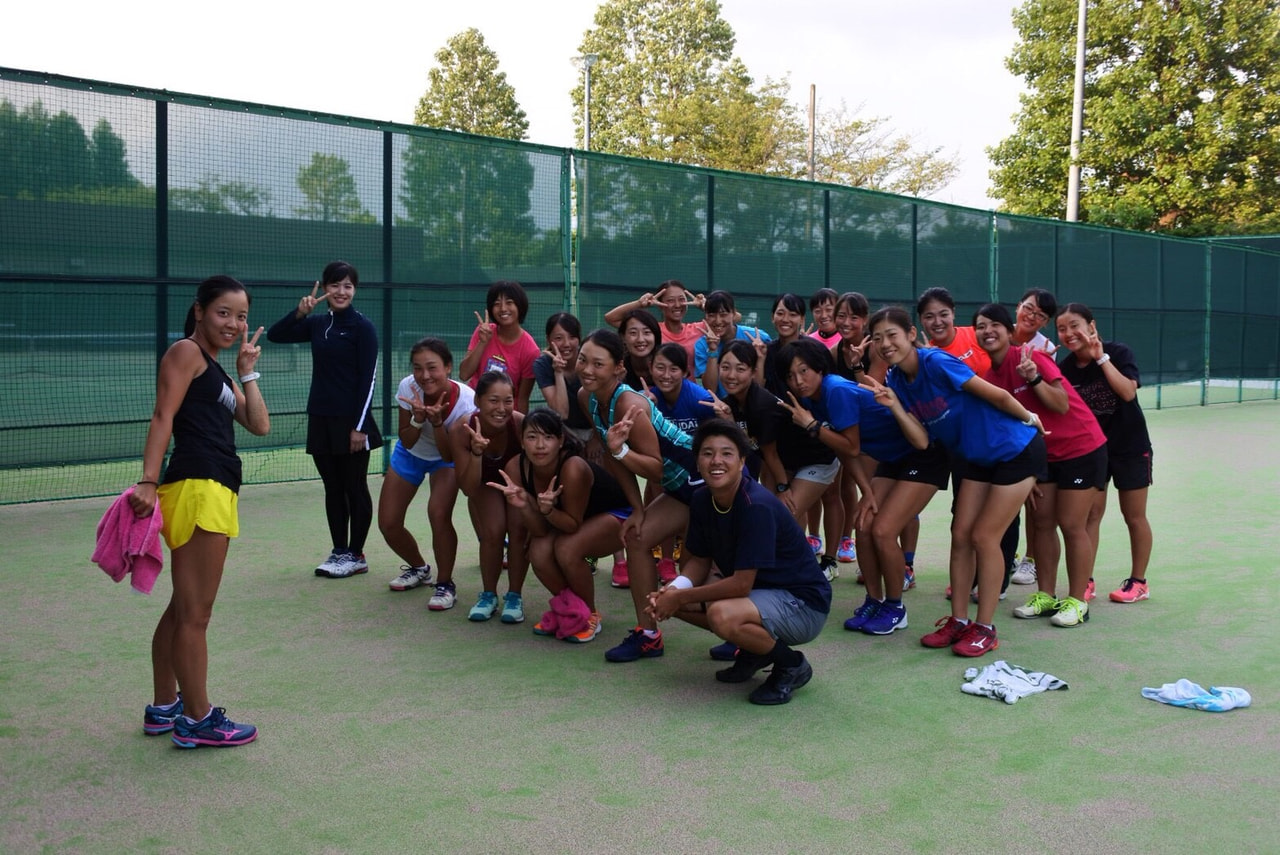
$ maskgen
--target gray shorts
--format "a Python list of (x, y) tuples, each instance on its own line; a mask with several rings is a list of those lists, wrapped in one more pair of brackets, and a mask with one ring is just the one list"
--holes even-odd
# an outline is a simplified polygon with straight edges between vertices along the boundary
[(810, 641), (820, 634), (828, 615), (811, 608), (798, 598), (784, 589), (754, 589), (747, 595), (759, 612), (764, 628), (775, 638), (789, 645), (796, 645)]

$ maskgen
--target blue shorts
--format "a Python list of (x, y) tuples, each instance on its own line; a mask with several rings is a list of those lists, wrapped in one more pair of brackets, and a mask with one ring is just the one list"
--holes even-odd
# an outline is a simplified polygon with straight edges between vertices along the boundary
[(796, 596), (785, 589), (757, 588), (750, 591), (748, 596), (760, 614), (763, 626), (773, 637), (789, 645), (801, 644), (816, 638), (822, 630), (828, 615), (811, 608)]
[(453, 468), (454, 464), (441, 459), (429, 460), (417, 457), (409, 452), (398, 440), (391, 454), (390, 463), (390, 468), (402, 479), (415, 486), (420, 486), (428, 474), (444, 468)]

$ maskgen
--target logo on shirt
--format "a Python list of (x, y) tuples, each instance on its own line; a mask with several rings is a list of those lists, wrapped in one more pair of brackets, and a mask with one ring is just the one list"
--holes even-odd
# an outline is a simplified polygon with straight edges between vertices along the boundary
[(510, 371), (507, 361), (500, 355), (494, 354), (489, 356), (482, 373), (493, 371), (501, 372), (510, 375)]
[(236, 410), (236, 399), (233, 390), (225, 383), (223, 383), (219, 395), (218, 402), (226, 408), (230, 412), (234, 414)]

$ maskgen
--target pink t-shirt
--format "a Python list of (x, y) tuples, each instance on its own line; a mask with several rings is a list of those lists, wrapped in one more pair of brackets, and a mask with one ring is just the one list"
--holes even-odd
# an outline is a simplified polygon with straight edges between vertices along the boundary
[(688, 355), (690, 368), (694, 362), (694, 349), (696, 341), (704, 336), (706, 331), (706, 325), (704, 321), (685, 322), (679, 335), (673, 334), (663, 321), (660, 325), (663, 343), (673, 343), (678, 344), (684, 348)]
[[(541, 353), (539, 346), (527, 331), (522, 330), (519, 338), (514, 344), (507, 344), (501, 341), (496, 330), (480, 355), (480, 360), (475, 373), (466, 381), (472, 388), (476, 387), (479, 377), (486, 372), (496, 370), (506, 372), (517, 386), (524, 380), (534, 378), (533, 363)], [(474, 350), (477, 345), (479, 334), (478, 328), (473, 334), (468, 346), (468, 352)]]
[(1020, 355), (1011, 348), (1000, 367), (991, 367), (984, 378), (993, 384), (1008, 391), (1026, 408), (1039, 416), (1044, 426), (1048, 461), (1055, 462), (1069, 460), (1091, 453), (1106, 444), (1106, 438), (1092, 412), (1068, 380), (1062, 374), (1052, 357), (1042, 351), (1033, 351), (1032, 356), (1044, 383), (1059, 383), (1068, 395), (1069, 406), (1068, 413), (1060, 414), (1051, 410), (1042, 403), (1035, 391), (1017, 371)]
[(829, 350), (834, 347), (841, 337), (839, 331), (835, 331), (829, 335), (823, 334), (820, 330), (816, 330), (808, 335), (818, 340)]

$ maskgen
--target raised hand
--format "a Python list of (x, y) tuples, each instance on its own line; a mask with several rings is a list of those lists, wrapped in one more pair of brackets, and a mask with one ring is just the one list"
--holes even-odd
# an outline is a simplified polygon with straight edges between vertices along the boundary
[(433, 404), (428, 404), (424, 403), (423, 408), (425, 412), (425, 418), (436, 428), (440, 427), (448, 413), (448, 406), (449, 390), (442, 392), (438, 400)]
[(708, 390), (712, 400), (702, 400), (698, 402), (701, 405), (711, 407), (716, 417), (732, 420), (732, 411), (729, 405), (717, 397), (714, 391)]
[(252, 339), (249, 339), (248, 328), (246, 323), (241, 344), (236, 359), (237, 370), (240, 375), (251, 373), (261, 352), (261, 348), (257, 343), (264, 330), (263, 326), (258, 327)]
[(549, 346), (542, 352), (550, 358), (554, 373), (562, 374), (566, 371), (567, 363), (564, 357), (553, 346)]
[(463, 426), (470, 435), (469, 442), (471, 453), (476, 456), (480, 456), (484, 454), (490, 442), (488, 438), (484, 437), (481, 433), (471, 426), (469, 422), (463, 422)]
[(317, 296), (320, 288), (320, 283), (318, 280), (314, 283), (312, 292), (308, 295), (301, 298), (296, 311), (299, 318), (305, 317), (311, 313), (318, 304), (328, 299), (329, 292)]
[(517, 509), (522, 509), (528, 506), (528, 493), (521, 485), (513, 481), (504, 469), (498, 471), (505, 483), (501, 484), (491, 481), (485, 483), (503, 494), (507, 503)]
[(841, 341), (840, 351), (844, 358), (845, 362), (845, 367), (851, 369), (862, 364), (866, 350), (871, 341), (870, 335), (866, 335), (859, 345)]
[(611, 425), (606, 434), (606, 443), (610, 453), (615, 455), (619, 453), (623, 445), (629, 438), (635, 420), (640, 411), (639, 406), (632, 406), (624, 416)]
[(651, 292), (645, 292), (637, 301), (641, 308), (649, 308), (655, 305), (662, 306), (664, 303), (660, 300)]
[(563, 491), (563, 486), (557, 486), (557, 476), (553, 476), (546, 490), (537, 495), (537, 502), (539, 512), (544, 515), (550, 514), (554, 509), (556, 501)]
[(651, 389), (654, 385), (650, 378), (645, 378), (642, 374), (639, 378), (642, 387), (639, 391), (643, 396), (656, 403), (657, 397), (655, 393)]
[(793, 422), (802, 428), (807, 428), (815, 419), (812, 413), (803, 406), (795, 396), (793, 392), (788, 391), (787, 395), (791, 402), (778, 398), (778, 404), (789, 411), (792, 416)]
[(864, 376), (864, 382), (857, 384), (862, 388), (866, 389), (873, 394), (877, 403), (887, 408), (891, 408), (899, 402), (895, 392), (888, 386), (879, 382), (875, 378), (868, 376)]
[(1020, 351), (1020, 359), (1016, 367), (1018, 374), (1025, 380), (1030, 381), (1039, 375), (1039, 370), (1032, 357), (1034, 350), (1029, 344), (1017, 349)]
[(427, 417), (427, 411), (419, 389), (415, 382), (411, 387), (411, 397), (397, 396), (397, 400), (409, 406), (413, 420), (419, 422), (425, 421)]
[(477, 320), (477, 346), (482, 348), (488, 344), (492, 337), (494, 328), (489, 315), (488, 308), (483, 317), (477, 312), (474, 313)]
[(1100, 338), (1095, 327), (1090, 332), (1086, 347), (1089, 357), (1095, 360), (1101, 358), (1104, 354), (1103, 343)]
[(707, 349), (709, 355), (715, 355), (719, 353), (720, 343), (720, 336), (711, 329), (709, 325), (705, 328), (704, 335), (704, 339), (706, 343)]
[(810, 323), (800, 330), (799, 335), (801, 337), (809, 337), (818, 329), (815, 323)]
[(684, 292), (686, 305), (692, 305), (701, 310), (705, 308), (705, 295), (699, 294), (694, 294), (685, 288)]
[(750, 342), (760, 358), (763, 359), (767, 353), (768, 343), (764, 341), (762, 333), (758, 329), (752, 334), (748, 333), (748, 338)]

